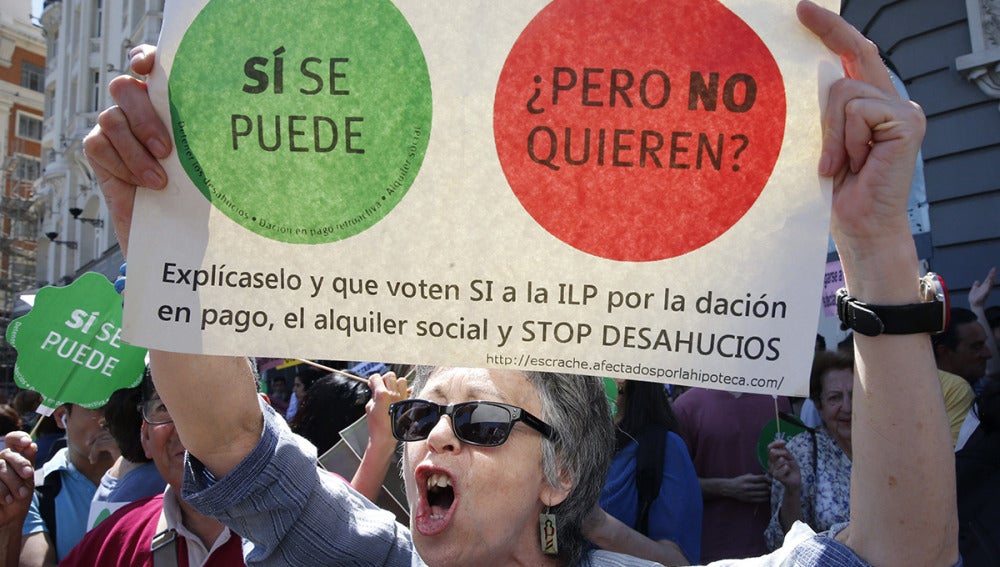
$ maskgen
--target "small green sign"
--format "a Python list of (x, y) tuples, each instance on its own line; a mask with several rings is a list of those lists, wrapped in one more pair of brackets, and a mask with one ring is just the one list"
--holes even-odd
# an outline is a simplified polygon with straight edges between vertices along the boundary
[(807, 427), (798, 417), (788, 414), (783, 414), (780, 421), (776, 418), (771, 420), (765, 424), (761, 431), (757, 445), (757, 457), (764, 471), (768, 472), (768, 445), (772, 442), (779, 440), (787, 442), (800, 433), (807, 431)]
[(115, 390), (136, 386), (140, 382), (144, 371), (146, 350), (126, 343), (121, 339), (122, 299), (105, 276), (95, 273), (86, 273), (66, 288), (46, 287), (40, 290), (30, 313), (13, 321), (7, 329), (7, 340), (19, 352), (14, 374), (18, 387), (37, 391), (45, 397), (45, 407), (54, 408), (64, 403), (73, 403), (92, 409), (104, 406)]
[(168, 82), (171, 118), (179, 159), (191, 181), (216, 208), (237, 223), (261, 236), (280, 242), (314, 244), (338, 241), (368, 230), (397, 206), (413, 183), (424, 158), (431, 129), (432, 103), (430, 77), (422, 49), (408, 22), (390, 0), (284, 0), (280, 2), (247, 2), (243, 0), (210, 0), (187, 29), (175, 54)]

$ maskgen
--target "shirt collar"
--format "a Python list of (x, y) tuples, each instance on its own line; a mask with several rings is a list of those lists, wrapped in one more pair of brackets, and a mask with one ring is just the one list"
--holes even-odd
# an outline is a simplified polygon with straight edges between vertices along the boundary
[(169, 484), (165, 489), (163, 501), (163, 513), (167, 522), (167, 526), (175, 530), (181, 536), (185, 538), (190, 566), (203, 565), (209, 556), (228, 541), (232, 535), (228, 527), (224, 527), (222, 531), (210, 549), (206, 549), (198, 536), (184, 526), (182, 522), (182, 514), (177, 494)]

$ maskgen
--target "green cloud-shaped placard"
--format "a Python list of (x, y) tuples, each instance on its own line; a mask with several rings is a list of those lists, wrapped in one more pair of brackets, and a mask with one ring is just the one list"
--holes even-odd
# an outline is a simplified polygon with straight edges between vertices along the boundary
[(126, 343), (121, 339), (122, 300), (106, 277), (96, 273), (86, 273), (66, 288), (46, 287), (40, 290), (30, 313), (12, 322), (7, 331), (7, 340), (18, 352), (15, 374), (15, 381), (19, 387), (40, 392), (45, 398), (44, 405), (52, 409), (64, 403), (74, 403), (93, 409), (103, 406), (115, 390), (135, 386), (140, 382), (144, 371), (146, 350)]
[[(764, 471), (768, 471), (768, 446), (772, 441), (781, 440), (787, 442), (800, 433), (807, 431), (807, 427), (795, 416), (787, 416), (785, 417), (772, 419), (764, 425), (759, 436), (756, 448), (756, 453), (760, 464)], [(779, 418), (781, 421), (779, 425)]]

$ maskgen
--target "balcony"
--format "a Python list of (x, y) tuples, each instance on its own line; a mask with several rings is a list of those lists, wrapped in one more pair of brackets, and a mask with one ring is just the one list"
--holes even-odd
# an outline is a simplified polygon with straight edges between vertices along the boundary
[(995, 99), (1000, 98), (1000, 31), (1000, 12), (989, 6), (987, 2), (979, 0), (966, 0), (972, 52), (957, 58), (955, 62), (957, 71), (978, 86), (983, 93)]

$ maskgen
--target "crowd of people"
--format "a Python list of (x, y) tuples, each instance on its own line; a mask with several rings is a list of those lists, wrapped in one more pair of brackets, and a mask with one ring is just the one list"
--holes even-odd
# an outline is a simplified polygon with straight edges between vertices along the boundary
[[(618, 393), (608, 400), (615, 441), (598, 503), (579, 523), (582, 533), (562, 537), (563, 545), (597, 548), (641, 557), (669, 566), (751, 557), (778, 550), (797, 520), (819, 533), (850, 522), (853, 393), (856, 376), (852, 342), (846, 339), (832, 352), (819, 341), (810, 378), (810, 407), (799, 400), (712, 390), (669, 388), (659, 383), (604, 379)], [(184, 449), (148, 370), (140, 386), (115, 392), (100, 412), (66, 404), (49, 421), (61, 425), (56, 443), (34, 459), (43, 479), (21, 527), (23, 542), (18, 564), (139, 565), (151, 561), (155, 537), (164, 529), (176, 531), (171, 552), (181, 549), (194, 565), (243, 565), (240, 539), (220, 522), (198, 512), (181, 498)], [(973, 286), (973, 311), (954, 307), (948, 330), (934, 338), (939, 367), (964, 370), (960, 378), (969, 395), (949, 396), (948, 370), (938, 369), (948, 412), (958, 411), (967, 432), (957, 447), (960, 538), (965, 565), (997, 565), (999, 524), (993, 506), (999, 505), (1000, 451), (1000, 384), (991, 355), (1000, 337), (1000, 308), (984, 308), (995, 272)], [(298, 365), (291, 393), (284, 374), (264, 379), (264, 399), (276, 416), (288, 422), (290, 431), (308, 440), (321, 456), (338, 441), (340, 431), (367, 413), (372, 417), (370, 446), (377, 448), (349, 484), (368, 499), (375, 501), (397, 445), (389, 412), (390, 403), (409, 398), (406, 379), (396, 378), (411, 368), (369, 364), (371, 387), (352, 375), (362, 364), (334, 374)], [(759, 464), (755, 449), (766, 422), (797, 412), (806, 432), (769, 444), (766, 470)], [(26, 431), (40, 399), (35, 392), (21, 391), (13, 405), (0, 404), (0, 434)], [(11, 437), (15, 447), (29, 442), (23, 434)], [(53, 483), (65, 501), (56, 505)], [(948, 400), (968, 401), (956, 410)], [(596, 381), (589, 395), (598, 399)], [(108, 522), (102, 520), (125, 507)]]
[[(946, 331), (931, 339), (926, 332), (854, 336), (848, 353), (817, 351), (810, 379), (811, 419), (801, 435), (769, 444), (764, 465), (755, 451), (762, 428), (769, 420), (795, 414), (798, 402), (764, 395), (691, 388), (673, 398), (660, 383), (617, 381), (613, 402), (602, 378), (487, 368), (418, 368), (412, 381), (390, 368), (366, 376), (368, 387), (334, 377), (301, 374), (292, 389), (284, 379), (271, 381), (269, 403), (252, 359), (150, 351), (150, 367), (139, 388), (119, 391), (100, 411), (69, 404), (57, 408), (51, 420), (65, 435), (64, 446), (42, 450), (19, 425), (6, 435), (0, 458), (0, 554), (8, 565), (689, 565), (848, 565), (999, 565), (1000, 503), (1000, 410), (996, 347), (1000, 331), (996, 310), (985, 308), (996, 272), (992, 271), (969, 295), (972, 317), (954, 308)], [(899, 98), (874, 46), (837, 15), (802, 1), (798, 19), (842, 59), (846, 76), (825, 97), (820, 174), (834, 178), (832, 230), (852, 299), (895, 307), (919, 302), (919, 268), (906, 214), (907, 195), (925, 124), (920, 107)], [(126, 255), (136, 185), (162, 189), (166, 178), (157, 160), (171, 152), (168, 131), (156, 116), (142, 80), (124, 75), (110, 84), (117, 106), (105, 111), (84, 143)], [(339, 478), (318, 467), (318, 456), (337, 441), (337, 432), (363, 414), (368, 418), (369, 442), (354, 478)], [(372, 503), (397, 451), (401, 451), (410, 526)], [(151, 71), (156, 49), (142, 45), (132, 51), (131, 67), (139, 77)]]

